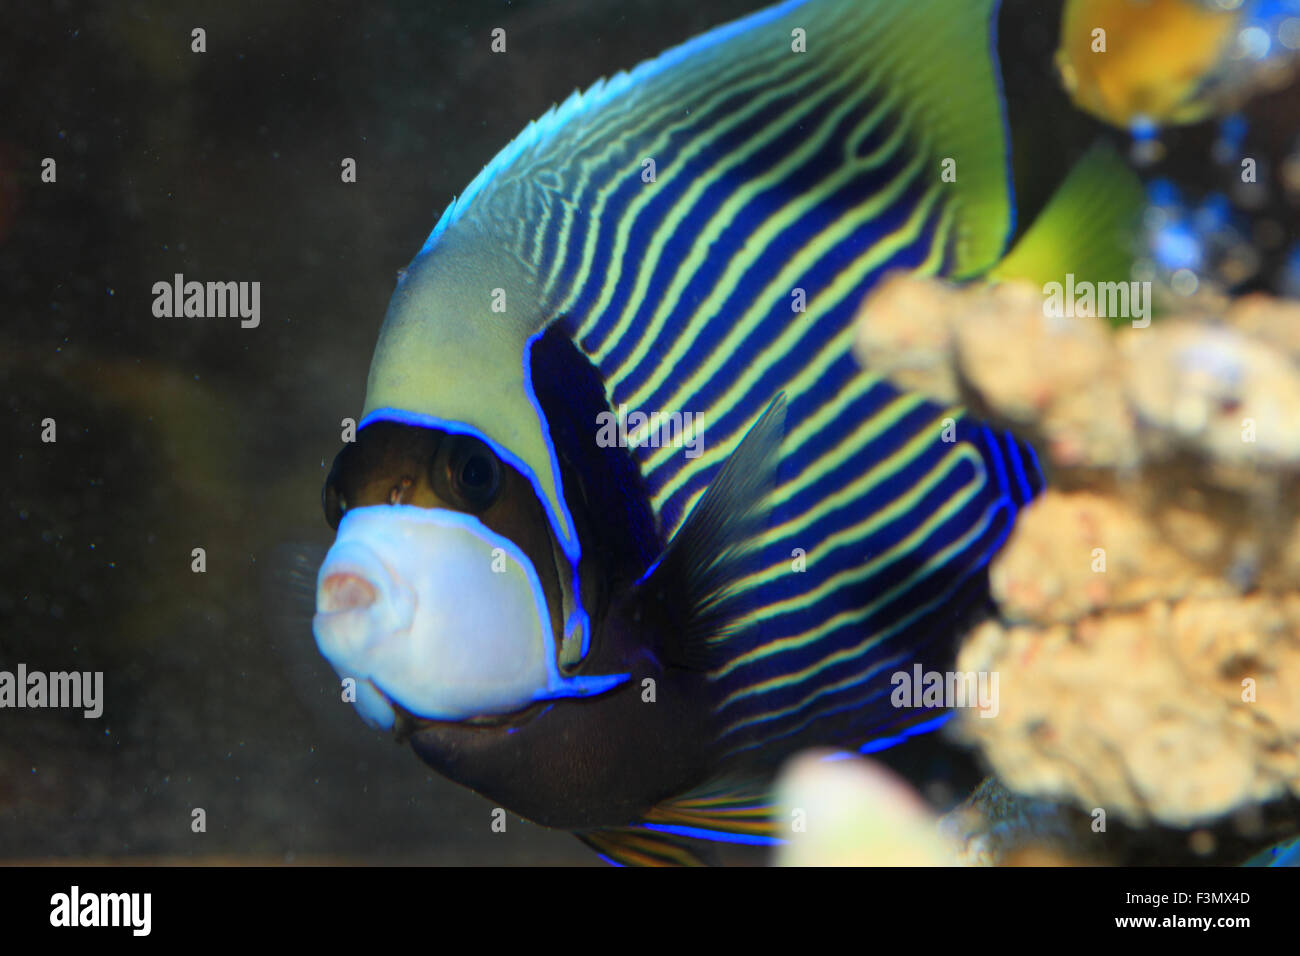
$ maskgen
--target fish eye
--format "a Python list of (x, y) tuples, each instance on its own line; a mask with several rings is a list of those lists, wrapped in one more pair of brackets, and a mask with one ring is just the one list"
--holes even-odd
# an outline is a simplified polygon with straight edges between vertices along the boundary
[(457, 440), (448, 459), (448, 476), (452, 489), (465, 505), (474, 510), (480, 510), (490, 505), (495, 499), (499, 491), (501, 482), (501, 468), (496, 456), (483, 442), (468, 436), (461, 436)]

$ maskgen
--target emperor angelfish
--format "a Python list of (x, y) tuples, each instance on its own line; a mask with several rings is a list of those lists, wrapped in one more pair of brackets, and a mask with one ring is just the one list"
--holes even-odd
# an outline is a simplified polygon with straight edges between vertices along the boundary
[(851, 354), (854, 311), (875, 282), (895, 269), (962, 280), (987, 276), (1002, 255), (1013, 225), (1004, 115), (992, 37), (995, 0), (793, 0), (705, 34), (567, 100), (525, 128), (448, 208), (398, 283), (378, 339), (357, 439), (338, 454), (322, 496), (337, 538), (319, 571), (314, 636), (338, 675), (356, 679), (358, 711), (373, 726), (392, 729), (439, 772), (538, 824), (572, 830), (609, 860), (625, 863), (697, 863), (702, 840), (775, 842), (763, 787), (778, 760), (811, 744), (873, 750), (935, 725), (944, 711), (891, 704), (892, 674), (937, 659), (986, 597), (986, 566), (1043, 480), (1028, 447), (861, 370)]

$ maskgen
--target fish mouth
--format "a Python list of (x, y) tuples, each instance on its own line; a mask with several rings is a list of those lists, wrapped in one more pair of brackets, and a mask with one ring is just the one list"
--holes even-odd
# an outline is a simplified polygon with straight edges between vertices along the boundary
[(549, 607), (531, 560), (512, 542), (465, 513), (403, 505), (357, 507), (342, 518), (337, 536), (317, 575), (317, 611), (312, 624), (317, 646), (341, 676), (357, 678), (355, 704), (363, 719), (372, 726), (393, 729), (399, 711), (408, 714), (405, 725), (420, 728), (443, 723), (488, 730), (511, 729), (533, 720), (536, 702), (599, 695), (628, 680), (628, 674), (565, 676), (560, 667)]

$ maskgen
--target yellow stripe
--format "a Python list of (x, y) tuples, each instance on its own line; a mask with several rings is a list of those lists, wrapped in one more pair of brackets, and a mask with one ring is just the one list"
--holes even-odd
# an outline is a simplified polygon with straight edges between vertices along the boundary
[[(821, 382), (829, 367), (849, 349), (857, 333), (851, 323), (827, 343), (807, 364), (799, 375), (784, 386), (789, 401)], [(952, 210), (946, 210), (936, 232), (936, 240), (927, 259), (914, 271), (918, 274), (931, 274), (939, 269), (944, 257), (944, 247), (951, 228)], [(724, 460), (732, 451), (730, 440), (742, 429), (737, 429), (719, 442), (715, 439), (700, 457), (693, 462), (692, 475), (700, 467)], [(853, 384), (850, 400), (854, 400), (879, 383), (879, 377), (864, 372)], [(695, 504), (707, 489), (707, 485), (694, 492), (681, 512), (676, 526), (669, 530), (670, 536), (691, 512)], [(782, 447), (783, 458), (798, 452), (803, 442), (792, 444), (787, 440)], [(655, 495), (653, 503), (656, 511), (661, 511), (668, 494)], [(674, 484), (673, 491), (681, 484)], [(814, 430), (810, 428), (808, 434), (813, 434)]]
[[(945, 603), (959, 582), (955, 582), (954, 587), (928, 602), (918, 606), (890, 627), (867, 638), (855, 646), (843, 649), (818, 661), (799, 671), (762, 682), (731, 695), (719, 706), (719, 711), (744, 698), (803, 683), (817, 674), (837, 664), (860, 657), (931, 610)], [(742, 719), (730, 725), (721, 733), (726, 736), (746, 726), (799, 712), (819, 698), (862, 682), (871, 675), (872, 668), (866, 668), (834, 684), (816, 685), (814, 690), (793, 704)], [(999, 505), (991, 505), (985, 514), (985, 520), (928, 562), (925, 567), (935, 569), (947, 563), (950, 556), (964, 552), (974, 540), (983, 535)], [(864, 619), (866, 615), (857, 611), (840, 613), (820, 630), (827, 630), (844, 623), (851, 623)], [(918, 570), (907, 582), (908, 586), (922, 573)], [(901, 584), (890, 591), (891, 595), (905, 589)], [(881, 667), (877, 661), (873, 666), (878, 671)]]
[[(644, 157), (661, 154), (676, 134), (697, 127), (726, 100), (745, 90), (745, 86), (735, 84), (752, 66), (740, 60), (718, 76), (718, 91), (691, 111), (683, 112), (681, 92), (676, 85), (669, 87), (657, 106), (639, 104), (613, 115), (619, 119), (638, 117), (634, 122), (596, 124), (582, 128), (574, 149), (586, 143), (606, 143), (606, 147), (593, 157), (578, 162), (576, 172), (578, 187), (571, 192), (579, 197), (591, 181), (591, 171), (607, 166), (615, 155), (626, 150), (628, 141), (642, 130), (657, 130), (654, 140), (641, 148), (642, 156), (633, 157), (638, 164)], [(592, 223), (585, 240), (582, 255), (568, 298), (556, 307), (559, 312), (566, 311), (581, 293), (588, 279), (600, 232), (599, 226), (609, 197), (622, 184), (622, 180), (616, 180), (597, 190), (595, 199), (584, 215)], [(542, 297), (549, 300), (568, 260), (570, 251), (566, 231), (543, 288)], [(600, 317), (600, 309), (593, 309), (583, 326), (584, 334)], [(699, 79), (692, 76), (684, 84), (693, 93), (697, 92)], [(610, 277), (616, 278), (621, 272), (621, 263), (613, 261)], [(770, 83), (772, 76), (755, 77), (757, 84)], [(676, 122), (668, 122), (674, 116), (682, 117)]]
[[(913, 509), (932, 489), (940, 484), (952, 470), (945, 459), (936, 463), (919, 482), (909, 488), (887, 506), (874, 512), (868, 520), (848, 526), (817, 542), (817, 554), (827, 554), (844, 546), (864, 540), (892, 521)], [(912, 461), (916, 456), (905, 454), (908, 447), (927, 448), (933, 441), (932, 436), (921, 433), (907, 446), (878, 466), (856, 483), (836, 494), (837, 504), (847, 505), (862, 495), (865, 487), (896, 473)], [(785, 541), (797, 546), (797, 537), (807, 527), (835, 508), (833, 504), (798, 516), (763, 533), (751, 550), (758, 550)], [(790, 573), (789, 559), (783, 558), (773, 566), (737, 581), (734, 588), (738, 591), (752, 589), (783, 578)], [(767, 616), (756, 610), (741, 620), (747, 622), (762, 620)], [(886, 474), (883, 469), (887, 462), (894, 462)], [(811, 564), (815, 559), (814, 554), (806, 554), (807, 559)]]
[[(621, 279), (629, 236), (637, 225), (636, 220), (645, 206), (655, 198), (657, 189), (645, 188), (627, 207), (619, 218), (614, 242), (607, 265), (609, 270), (601, 279), (602, 295), (588, 313), (576, 336), (579, 340), (588, 335), (602, 318)], [(771, 101), (779, 99), (796, 83), (765, 90), (745, 109), (731, 116), (709, 131), (712, 135), (698, 135), (692, 138), (684, 151), (675, 155), (675, 162), (665, 169), (656, 169), (657, 186), (672, 182), (682, 172), (693, 157), (711, 146), (726, 133), (747, 121), (750, 117), (763, 111)], [(581, 279), (585, 282), (594, 252), (594, 234), (588, 236)], [(796, 79), (809, 79), (793, 56), (787, 74), (793, 74)], [(658, 152), (666, 152), (670, 128), (654, 142)], [(738, 90), (728, 88), (721, 91), (711, 104), (716, 107), (717, 100), (734, 96)], [(619, 326), (605, 338), (612, 348), (623, 332)], [(702, 120), (696, 111), (682, 128), (698, 126)], [(575, 294), (581, 290), (583, 281), (574, 284)], [(783, 82), (787, 77), (783, 74), (780, 78)], [(603, 200), (599, 208), (603, 212)]]
[[(965, 488), (974, 487), (974, 491), (960, 498), (955, 495), (947, 500), (942, 508), (930, 514), (913, 533), (865, 563), (849, 569), (845, 569), (822, 581), (812, 590), (765, 605), (736, 620), (736, 626), (767, 620), (812, 606), (842, 587), (864, 583), (878, 573), (921, 545), (932, 532), (969, 504), (983, 487), (984, 478), (977, 471), (977, 480)], [(911, 511), (926, 489), (910, 490), (905, 497), (910, 501), (900, 500), (873, 516), (867, 526), (855, 525), (821, 543), (818, 549), (823, 554), (832, 550), (831, 540), (842, 543), (866, 538), (885, 522), (879, 518)], [(927, 482), (931, 488), (952, 473), (960, 462), (953, 462), (946, 458), (927, 474)], [(768, 580), (790, 572), (788, 561), (783, 560), (762, 576)], [(774, 653), (783, 648), (773, 646), (795, 639), (771, 642), (762, 649)], [(746, 589), (762, 582), (745, 580), (744, 585)], [(796, 647), (808, 641), (799, 640), (789, 646)], [(752, 659), (760, 659), (768, 653), (758, 653)], [(808, 558), (810, 563), (816, 559), (810, 554)]]
[[(766, 345), (758, 358), (733, 380), (726, 393), (704, 411), (704, 424), (720, 419), (749, 391), (773, 361), (797, 349), (802, 338), (811, 334), (817, 316), (833, 307), (860, 284), (864, 276), (914, 241), (921, 232), (939, 193), (932, 188), (918, 204), (906, 223), (893, 233), (877, 241), (868, 253), (853, 261), (813, 301), (805, 320), (794, 322)], [(857, 226), (850, 211), (819, 235), (816, 245), (809, 247), (771, 282), (741, 323), (726, 339), (731, 350), (714, 352), (720, 357), (679, 388), (662, 407), (692, 409), (688, 389), (699, 389), (722, 370), (737, 344), (736, 338), (749, 334), (760, 317), (770, 309), (769, 291), (792, 289), (795, 278), (825, 249), (837, 244)], [(680, 470), (655, 496), (656, 511), (690, 478), (691, 473), (730, 453), (730, 441), (718, 442), (715, 438), (706, 452), (692, 462), (693, 468)], [(851, 325), (827, 342), (813, 359), (811, 364), (826, 366), (842, 356), (851, 343), (854, 334)], [(643, 474), (655, 470), (677, 450), (665, 446), (651, 454), (643, 465)], [(786, 390), (791, 399), (798, 393), (794, 387)], [(877, 196), (867, 206), (879, 206)]]
[[(810, 208), (870, 169), (880, 166), (891, 157), (897, 134), (872, 154), (855, 163), (842, 166), (815, 187), (797, 195), (770, 215), (734, 254), (707, 299), (696, 308), (666, 354), (657, 356), (653, 374), (635, 395), (626, 400), (629, 407), (639, 407), (673, 370), (705, 325), (717, 319), (718, 310), (756, 259), (766, 251), (768, 240), (794, 223)], [(740, 185), (716, 211), (693, 244), (689, 256), (680, 264), (653, 317), (640, 332), (637, 347), (609, 377), (611, 392), (616, 394), (623, 381), (634, 372), (652, 348), (663, 353), (659, 338), (669, 316), (679, 307), (683, 290), (695, 277), (710, 254), (715, 240), (733, 223), (738, 213), (757, 195), (783, 180), (825, 146), (843, 117), (859, 106), (861, 101), (846, 99), (796, 150), (770, 171)], [(726, 157), (690, 188), (657, 229), (646, 258), (650, 268), (642, 267), (639, 284), (629, 301), (630, 309), (642, 301), (665, 244), (676, 234), (680, 221), (692, 211), (699, 197), (731, 168), (748, 158), (752, 150), (743, 155)], [(859, 129), (845, 144), (845, 156), (853, 155), (855, 141), (872, 133), (894, 105), (884, 101), (860, 122)], [(781, 135), (790, 132), (784, 116), (776, 120)]]
[[(913, 585), (921, 570), (938, 568), (948, 560), (942, 556), (953, 553), (954, 544), (950, 544), (927, 560), (911, 578), (899, 583), (866, 606), (837, 614), (814, 629), (797, 635), (768, 642), (728, 662), (712, 676), (722, 677), (742, 667), (772, 655), (798, 649), (813, 643), (842, 624), (866, 619)], [(887, 551), (875, 557), (864, 566), (862, 578), (866, 578), (880, 568), (891, 564), (898, 555), (915, 550), (918, 544), (929, 536), (935, 526), (963, 507), (983, 489), (986, 479), (984, 462), (976, 449), (963, 443), (955, 446), (950, 454), (945, 456), (944, 463), (954, 458), (961, 459), (952, 463), (954, 469), (962, 461), (969, 461), (975, 468), (973, 479), (962, 488), (967, 494), (955, 493), (940, 511)], [(874, 645), (869, 642), (859, 645), (859, 652)], [(958, 542), (970, 540), (972, 532), (968, 532)]]

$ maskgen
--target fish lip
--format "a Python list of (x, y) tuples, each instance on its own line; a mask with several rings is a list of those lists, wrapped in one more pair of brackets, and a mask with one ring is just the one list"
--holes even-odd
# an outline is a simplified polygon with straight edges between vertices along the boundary
[[(375, 599), (370, 606), (384, 602), (395, 603), (400, 598), (406, 596), (407, 586), (402, 577), (381, 552), (368, 544), (354, 539), (342, 543), (336, 542), (323, 560), (317, 576), (317, 589), (326, 577), (338, 575), (348, 575), (358, 578), (375, 593)], [(317, 604), (317, 613), (326, 615), (346, 613), (357, 608), (343, 608), (324, 612), (320, 611), (318, 595)]]
[[(347, 621), (365, 622), (381, 611), (380, 625), (384, 626), (381, 634), (369, 636), (362, 647), (353, 649), (361, 654), (338, 663), (322, 646), (320, 651), (331, 663), (354, 671), (368, 658), (396, 639), (409, 637), (419, 609), (418, 596), (381, 552), (363, 542), (352, 540), (341, 549), (337, 543), (327, 554), (318, 572), (316, 608), (312, 620), (313, 635), (321, 627)], [(366, 605), (322, 610), (319, 591), (324, 578), (336, 575), (349, 575), (357, 578), (374, 592), (375, 600)]]

